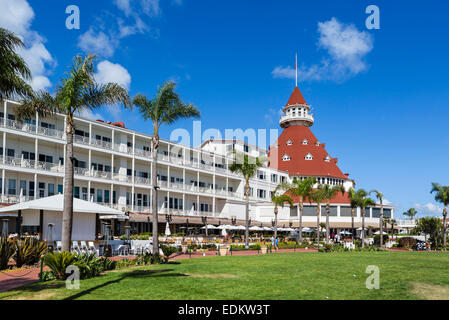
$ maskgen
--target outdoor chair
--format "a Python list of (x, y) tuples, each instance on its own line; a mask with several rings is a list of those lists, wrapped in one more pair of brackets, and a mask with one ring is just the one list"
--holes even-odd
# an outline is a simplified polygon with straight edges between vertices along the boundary
[(93, 241), (89, 241), (88, 244), (88, 251), (91, 253), (95, 253), (98, 257), (99, 253), (99, 250), (97, 249), (96, 248)]
[(78, 253), (79, 255), (80, 251), (80, 248), (78, 242), (79, 241), (73, 241), (72, 244), (72, 253)]
[(85, 241), (81, 241), (80, 248), (81, 251), (85, 253), (89, 253), (89, 250), (87, 245)]
[(141, 245), (132, 245), (131, 250), (130, 248), (131, 254), (136, 255), (141, 254), (143, 252), (142, 247)]

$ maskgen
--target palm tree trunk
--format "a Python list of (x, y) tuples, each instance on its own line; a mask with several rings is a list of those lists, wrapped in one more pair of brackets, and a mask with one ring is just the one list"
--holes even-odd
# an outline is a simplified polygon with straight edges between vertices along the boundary
[(382, 223), (383, 219), (383, 206), (381, 203), (380, 216), (379, 215), (380, 223), (380, 247), (383, 247), (383, 221)]
[(328, 202), (326, 205), (326, 244), (329, 244), (329, 221), (330, 207)]
[(303, 202), (304, 201), (300, 200), (299, 207), (299, 244), (302, 244), (302, 224), (303, 208)]
[(158, 136), (153, 137), (153, 150), (152, 157), (153, 163), (151, 175), (153, 187), (152, 204), (152, 217), (153, 231), (152, 229), (153, 235), (153, 254), (158, 253), (159, 244), (158, 239), (158, 197), (157, 174), (157, 153), (159, 142)]
[(319, 248), (320, 234), (320, 207), (318, 203), (317, 206), (316, 212), (317, 218), (317, 237), (316, 235), (317, 239), (317, 245)]
[(64, 180), (64, 187), (63, 191), (64, 197), (64, 204), (62, 224), (62, 233), (61, 238), (62, 242), (61, 246), (62, 251), (70, 251), (71, 247), (72, 230), (73, 216), (73, 199), (74, 177), (74, 166), (73, 145), (73, 132), (74, 128), (71, 119), (71, 117), (67, 117), (66, 124), (66, 157), (64, 167), (65, 167)]
[(279, 207), (275, 206), (274, 215), (275, 213), (275, 220), (274, 233), (274, 237), (276, 240), (277, 236), (277, 220), (278, 212), (278, 208)]
[(354, 222), (355, 212), (355, 208), (351, 208), (351, 220), (352, 236), (352, 241), (354, 241), (355, 237), (355, 229)]
[(362, 210), (362, 228), (361, 232), (362, 236), (361, 239), (362, 237), (362, 248), (366, 247), (365, 246), (365, 241), (364, 243), (365, 237), (365, 207), (363, 207)]
[(447, 209), (445, 205), (443, 212), (443, 220), (444, 218), (443, 225), (443, 243), (444, 251), (448, 250), (447, 249), (446, 244), (446, 237), (447, 219)]
[(249, 196), (250, 190), (249, 181), (250, 180), (246, 179), (245, 188), (245, 196), (246, 200), (245, 207), (245, 222), (246, 226), (245, 231), (245, 248), (248, 249), (249, 249)]

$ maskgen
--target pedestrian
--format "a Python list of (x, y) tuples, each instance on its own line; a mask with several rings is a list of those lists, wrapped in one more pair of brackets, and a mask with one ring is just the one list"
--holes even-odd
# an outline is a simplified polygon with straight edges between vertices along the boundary
[(276, 250), (279, 250), (279, 245), (278, 247), (279, 242), (279, 238), (277, 236), (276, 238)]
[(271, 238), (271, 247), (273, 248), (275, 245), (275, 240), (273, 235)]

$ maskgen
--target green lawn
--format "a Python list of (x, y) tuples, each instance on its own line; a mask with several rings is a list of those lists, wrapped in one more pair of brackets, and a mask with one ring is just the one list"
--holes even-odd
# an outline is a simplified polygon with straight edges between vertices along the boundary
[[(37, 283), (13, 291), (0, 293), (0, 299), (193, 299), (228, 299), (232, 300), (245, 299), (398, 299), (449, 298), (449, 254), (442, 253), (386, 252), (345, 252), (341, 253), (282, 253), (263, 256), (242, 256), (194, 258), (168, 264), (133, 268), (110, 272), (100, 277), (81, 281), (81, 290), (66, 290), (64, 282)], [(367, 290), (364, 282), (368, 276), (365, 272), (367, 265), (377, 265), (380, 269), (380, 290)]]

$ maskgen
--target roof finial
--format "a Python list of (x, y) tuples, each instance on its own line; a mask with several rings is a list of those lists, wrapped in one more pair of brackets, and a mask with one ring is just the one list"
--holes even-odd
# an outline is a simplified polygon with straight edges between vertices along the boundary
[(298, 85), (298, 71), (297, 58), (297, 54), (296, 52), (295, 61), (295, 67), (296, 83), (296, 88)]

